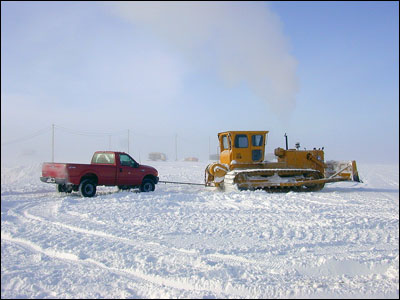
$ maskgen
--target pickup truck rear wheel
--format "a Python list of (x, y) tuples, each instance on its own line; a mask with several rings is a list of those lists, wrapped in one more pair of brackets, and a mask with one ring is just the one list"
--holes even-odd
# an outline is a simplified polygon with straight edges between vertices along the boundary
[(143, 192), (150, 192), (155, 190), (155, 184), (153, 180), (149, 179), (144, 179), (140, 187), (140, 191)]
[(79, 191), (83, 197), (93, 197), (96, 193), (96, 184), (92, 181), (88, 179), (86, 179), (81, 182), (79, 186)]
[(72, 191), (72, 187), (68, 186), (67, 186), (64, 184), (57, 184), (56, 188), (59, 193), (71, 193)]

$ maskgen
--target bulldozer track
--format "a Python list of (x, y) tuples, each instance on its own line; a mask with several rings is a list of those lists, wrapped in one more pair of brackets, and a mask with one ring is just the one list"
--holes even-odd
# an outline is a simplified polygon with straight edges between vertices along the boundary
[[(227, 173), (225, 176), (223, 185), (225, 190), (249, 190), (262, 189), (268, 192), (278, 192), (301, 191), (305, 191), (305, 192), (321, 190), (324, 186), (324, 184), (307, 184), (307, 180), (320, 179), (324, 177), (322, 173), (316, 170), (310, 169), (247, 169), (245, 170), (233, 170)], [(299, 182), (305, 183), (298, 186)]]

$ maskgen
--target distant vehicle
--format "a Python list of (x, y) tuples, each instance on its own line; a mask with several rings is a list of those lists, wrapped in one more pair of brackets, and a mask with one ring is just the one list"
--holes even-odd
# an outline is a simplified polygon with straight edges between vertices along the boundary
[(41, 181), (47, 183), (55, 183), (58, 192), (63, 192), (70, 193), (73, 191), (79, 191), (83, 197), (93, 197), (96, 193), (96, 186), (117, 186), (122, 190), (134, 188), (138, 188), (143, 192), (155, 191), (155, 185), (159, 182), (158, 172), (155, 168), (137, 163), (129, 154), (123, 152), (101, 151), (96, 151), (93, 156), (90, 164), (60, 163), (53, 163), (45, 162), (42, 166), (42, 172)]
[(156, 152), (151, 152), (153, 153), (149, 153), (148, 158), (149, 156), (149, 160), (156, 161), (166, 161), (167, 159), (165, 154), (164, 153)]
[(183, 160), (185, 161), (193, 162), (197, 162), (200, 160), (196, 157), (188, 157)]

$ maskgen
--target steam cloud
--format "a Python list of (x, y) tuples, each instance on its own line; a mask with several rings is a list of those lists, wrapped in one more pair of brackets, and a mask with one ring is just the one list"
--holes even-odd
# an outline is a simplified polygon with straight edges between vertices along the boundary
[(281, 113), (294, 108), (295, 104), (295, 96), (298, 90), (298, 82), (295, 74), (297, 62), (289, 52), (287, 41), (283, 34), (279, 18), (268, 7), (265, 3), (249, 2), (164, 2), (111, 2), (117, 14), (134, 24), (137, 28), (150, 31), (180, 51), (193, 64), (214, 69), (227, 85), (234, 85), (245, 83), (255, 95), (265, 100), (275, 112)]

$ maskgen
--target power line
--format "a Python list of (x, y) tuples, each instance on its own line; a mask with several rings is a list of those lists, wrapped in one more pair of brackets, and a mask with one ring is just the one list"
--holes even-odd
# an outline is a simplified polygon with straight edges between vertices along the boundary
[(168, 138), (170, 139), (175, 137), (176, 136), (171, 134), (169, 135), (154, 135), (144, 134), (140, 132), (135, 132), (135, 136), (139, 137), (150, 138)]
[[(177, 134), (160, 136), (154, 135), (148, 135), (147, 133), (139, 132), (134, 133), (128, 129), (121, 130), (112, 132), (93, 132), (82, 130), (77, 130), (54, 124), (33, 132), (24, 136), (7, 141), (1, 144), (2, 147), (23, 142), (51, 132), (50, 137), (51, 137), (52, 157), (52, 161), (54, 158), (54, 143), (56, 128), (59, 131), (65, 132), (76, 135), (107, 138), (108, 140), (108, 148), (111, 148), (111, 138), (114, 136), (122, 136), (127, 134), (127, 142), (128, 154), (130, 150), (131, 143), (134, 137), (150, 138), (155, 139), (164, 139), (166, 138), (172, 141), (175, 145), (175, 159), (178, 160), (178, 143), (180, 142), (184, 144), (192, 145), (196, 142), (192, 140), (192, 136), (188, 138), (186, 137), (178, 136)], [(210, 147), (210, 139), (209, 141), (209, 149)]]
[(62, 126), (56, 125), (55, 126), (56, 128), (61, 129), (70, 133), (79, 135), (88, 136), (102, 136), (119, 135), (126, 134), (126, 132), (127, 131), (123, 130), (112, 132), (91, 132), (78, 130), (72, 129), (67, 128)]
[(21, 142), (34, 138), (43, 134), (46, 133), (51, 130), (51, 128), (47, 126), (47, 127), (40, 130), (34, 132), (30, 134), (23, 137), (18, 138), (10, 141), (4, 142), (6, 143), (1, 143), (1, 146), (6, 146), (12, 144), (18, 143)]

